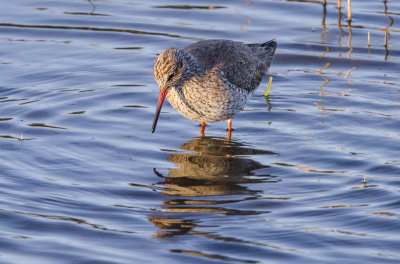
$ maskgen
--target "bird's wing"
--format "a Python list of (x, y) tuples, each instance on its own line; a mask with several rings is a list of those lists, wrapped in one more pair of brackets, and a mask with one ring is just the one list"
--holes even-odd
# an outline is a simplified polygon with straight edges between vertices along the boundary
[(205, 72), (211, 71), (218, 72), (214, 69), (218, 69), (229, 82), (239, 88), (248, 90), (250, 92), (255, 90), (260, 83), (268, 68), (265, 63), (263, 63), (256, 57), (252, 53), (252, 49), (243, 43), (227, 40), (205, 40), (194, 43), (183, 49), (193, 56), (194, 56)]
[(253, 56), (257, 57), (259, 60), (267, 65), (267, 69), (270, 67), (273, 61), (275, 52), (277, 48), (277, 42), (274, 40), (270, 40), (270, 41), (260, 44), (259, 43), (255, 44), (246, 44), (246, 46), (247, 46), (251, 49)]

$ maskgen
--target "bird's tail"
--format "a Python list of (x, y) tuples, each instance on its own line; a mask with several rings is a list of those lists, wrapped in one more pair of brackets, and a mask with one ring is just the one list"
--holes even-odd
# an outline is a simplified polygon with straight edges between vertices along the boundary
[(267, 69), (270, 67), (273, 61), (275, 52), (277, 48), (277, 43), (274, 39), (267, 42), (260, 44), (247, 44), (247, 46), (251, 49), (254, 56), (255, 56), (261, 61), (267, 65)]

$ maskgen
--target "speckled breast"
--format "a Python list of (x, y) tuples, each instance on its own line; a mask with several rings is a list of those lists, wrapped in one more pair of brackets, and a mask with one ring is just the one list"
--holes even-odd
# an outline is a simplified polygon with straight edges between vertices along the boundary
[(182, 87), (175, 87), (171, 88), (167, 95), (167, 99), (172, 106), (182, 115), (189, 119), (200, 122), (212, 122), (225, 121), (231, 119), (244, 108), (246, 104), (253, 94), (245, 89), (241, 89), (229, 83), (224, 82), (218, 83), (212, 83), (215, 85), (207, 85), (207, 83), (203, 83), (203, 85), (198, 85), (198, 82), (192, 83), (189, 81)]

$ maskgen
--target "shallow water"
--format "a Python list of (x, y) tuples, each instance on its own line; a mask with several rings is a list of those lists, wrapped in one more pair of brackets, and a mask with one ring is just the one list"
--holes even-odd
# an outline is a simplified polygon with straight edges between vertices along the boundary
[[(343, 1), (340, 14), (335, 1), (330, 1), (324, 6), (321, 1), (205, 1), (195, 3), (180, 1), (153, 1), (139, 2), (126, 0), (72, 1), (19, 0), (2, 2), (0, 13), (0, 148), (1, 152), (0, 205), (0, 263), (361, 263), (365, 262), (396, 263), (400, 262), (400, 170), (399, 137), (400, 9), (399, 1), (385, 2), (352, 0), (352, 23), (347, 23), (347, 1)], [(171, 46), (181, 48), (200, 39), (224, 38), (251, 43), (277, 39), (278, 51), (269, 73), (273, 80), (269, 98), (263, 96), (268, 84), (268, 75), (244, 110), (234, 118), (232, 140), (227, 140), (226, 122), (208, 124), (204, 137), (199, 137), (200, 125), (181, 116), (169, 104), (165, 104), (154, 135), (151, 130), (159, 89), (153, 77), (153, 63), (160, 52)], [(367, 33), (371, 34), (371, 48), (367, 41)], [(384, 46), (386, 29), (389, 36)]]

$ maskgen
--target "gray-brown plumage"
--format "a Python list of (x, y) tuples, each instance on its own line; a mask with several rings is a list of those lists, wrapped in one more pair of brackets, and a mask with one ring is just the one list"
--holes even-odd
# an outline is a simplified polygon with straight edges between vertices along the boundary
[(261, 44), (246, 44), (229, 40), (204, 40), (192, 44), (182, 49), (170, 48), (162, 52), (156, 60), (154, 68), (154, 76), (159, 85), (160, 94), (152, 131), (154, 132), (163, 102), (166, 97), (171, 105), (182, 115), (194, 121), (206, 122), (228, 121), (230, 129), (232, 118), (242, 110), (257, 88), (272, 62), (277, 45), (276, 41), (272, 40)]

